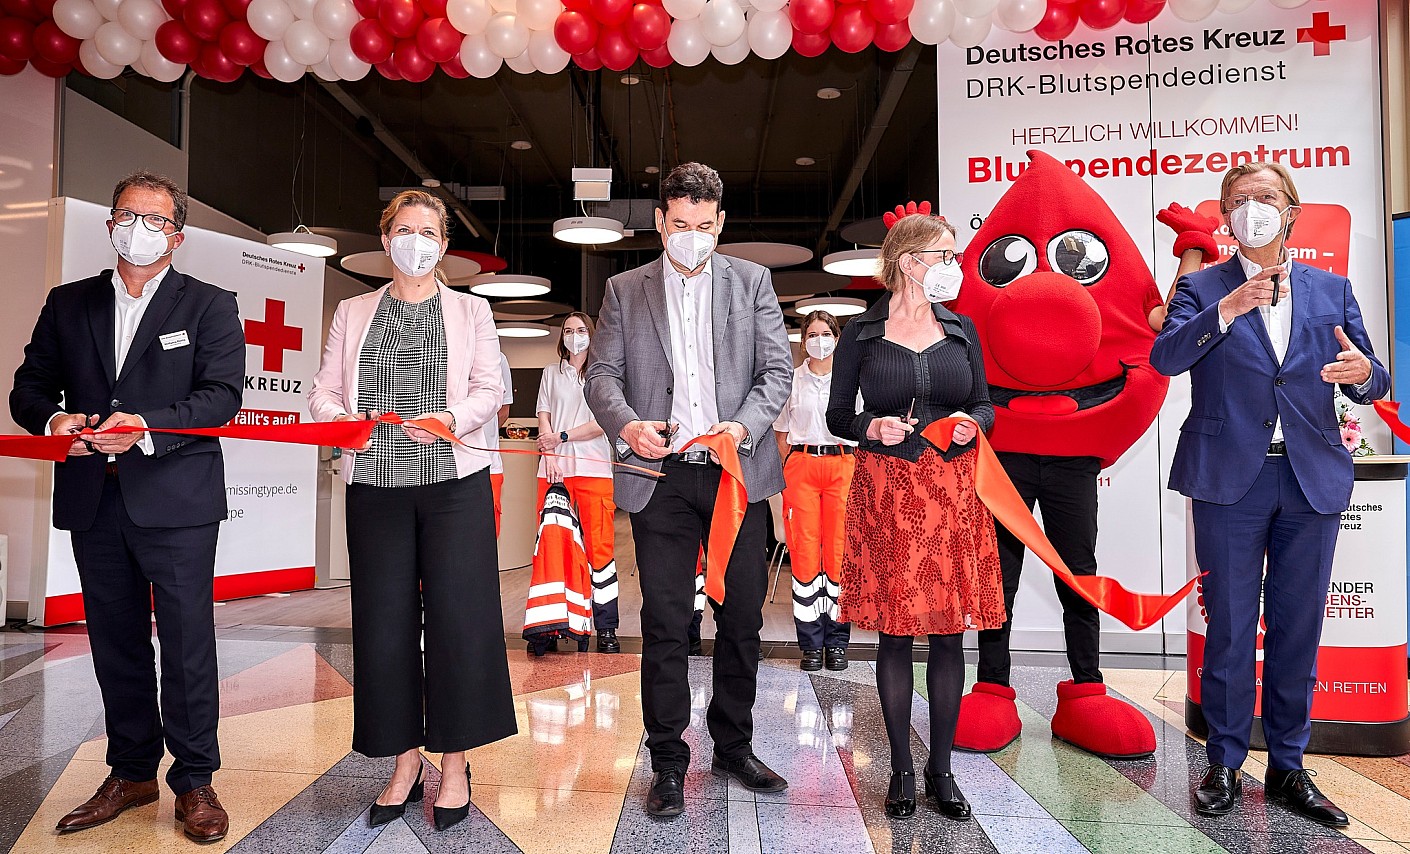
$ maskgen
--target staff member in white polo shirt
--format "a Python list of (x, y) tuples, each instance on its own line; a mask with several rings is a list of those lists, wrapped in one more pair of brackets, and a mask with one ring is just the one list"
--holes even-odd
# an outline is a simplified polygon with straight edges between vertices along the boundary
[(792, 572), (793, 612), (804, 671), (846, 670), (850, 624), (837, 622), (845, 528), (845, 503), (853, 475), (855, 442), (836, 437), (827, 428), (826, 417), (831, 387), (833, 354), (841, 329), (836, 317), (825, 311), (812, 311), (803, 322), (803, 342), (807, 356), (795, 370), (791, 394), (774, 426), (784, 467), (785, 528)]
[(615, 632), (619, 624), (617, 576), (614, 555), (615, 543), (612, 450), (585, 400), (583, 371), (589, 357), (593, 326), (591, 318), (583, 312), (572, 312), (565, 321), (557, 349), (561, 362), (544, 367), (536, 404), (539, 450), (558, 455), (541, 457), (538, 475), (538, 509), (542, 512), (545, 495), (551, 483), (563, 483), (577, 509), (592, 574), (593, 621), (597, 634), (597, 652), (618, 653), (621, 648)]

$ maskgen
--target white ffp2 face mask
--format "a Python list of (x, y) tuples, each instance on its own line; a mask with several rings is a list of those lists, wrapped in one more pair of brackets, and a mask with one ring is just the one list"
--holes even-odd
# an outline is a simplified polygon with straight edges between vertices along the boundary
[(577, 355), (588, 349), (590, 342), (590, 334), (586, 332), (579, 333), (564, 333), (563, 338), (565, 348), (573, 355)]
[(952, 262), (948, 264), (938, 263), (928, 267), (920, 283), (928, 301), (935, 303), (947, 302), (956, 298), (960, 292), (963, 276), (959, 263)]
[(391, 259), (396, 267), (409, 277), (418, 278), (433, 270), (441, 258), (441, 247), (438, 241), (421, 234), (403, 234), (392, 238), (389, 242)]
[(175, 247), (169, 248), (168, 234), (158, 232), (154, 232), (144, 226), (140, 226), (136, 219), (129, 225), (114, 225), (110, 238), (115, 249), (122, 258), (135, 266), (144, 267), (153, 264), (171, 252)]
[(715, 248), (715, 238), (713, 234), (696, 230), (672, 232), (666, 239), (666, 250), (669, 257), (686, 270), (694, 270), (703, 265)]
[(836, 338), (829, 334), (808, 338), (805, 343), (805, 349), (809, 356), (818, 360), (826, 359), (834, 352), (836, 344)]
[(1231, 231), (1240, 244), (1253, 248), (1259, 248), (1269, 245), (1284, 229), (1283, 212), (1273, 206), (1254, 200), (1249, 200), (1229, 213), (1229, 222)]

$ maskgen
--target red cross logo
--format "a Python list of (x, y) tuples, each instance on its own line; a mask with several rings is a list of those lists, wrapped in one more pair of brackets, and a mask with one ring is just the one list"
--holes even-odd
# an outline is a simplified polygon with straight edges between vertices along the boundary
[(1330, 54), (1331, 42), (1346, 39), (1346, 27), (1342, 25), (1331, 26), (1330, 21), (1330, 16), (1328, 12), (1317, 12), (1312, 15), (1312, 26), (1297, 29), (1297, 39), (1299, 43), (1313, 42), (1313, 56), (1323, 56)]
[(306, 268), (302, 263), (300, 263), (297, 268), (300, 273), (304, 272)]
[(283, 371), (283, 350), (302, 351), (302, 328), (289, 326), (284, 324), (286, 303), (280, 300), (265, 299), (265, 321), (247, 319), (244, 324), (247, 344), (264, 347), (262, 367), (264, 371), (278, 373)]

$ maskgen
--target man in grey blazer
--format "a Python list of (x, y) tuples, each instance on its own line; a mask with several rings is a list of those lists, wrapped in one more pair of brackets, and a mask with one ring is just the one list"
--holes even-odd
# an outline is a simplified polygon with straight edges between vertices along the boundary
[(586, 398), (597, 420), (624, 459), (662, 471), (661, 479), (620, 470), (615, 477), (615, 503), (631, 513), (642, 595), (642, 704), (654, 774), (645, 809), (656, 817), (672, 817), (683, 813), (682, 781), (691, 756), (682, 736), (690, 718), (687, 628), (692, 619), (697, 554), (706, 540), (722, 471), (706, 451), (681, 449), (697, 435), (727, 433), (736, 441), (750, 501), (727, 569), (725, 603), (716, 609), (713, 694), (706, 720), (715, 745), (712, 769), (758, 791), (780, 791), (788, 785), (752, 753), (752, 719), (767, 573), (764, 554), (769, 499), (785, 485), (771, 427), (790, 393), (792, 364), (781, 312), (767, 268), (713, 253), (724, 218), (720, 205), (724, 188), (715, 170), (694, 162), (676, 167), (663, 182), (656, 224), (666, 250), (662, 258), (609, 279), (586, 376)]

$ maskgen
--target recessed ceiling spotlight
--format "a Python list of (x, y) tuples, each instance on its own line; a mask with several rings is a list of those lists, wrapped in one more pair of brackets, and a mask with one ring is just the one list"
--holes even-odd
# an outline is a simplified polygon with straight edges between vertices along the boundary
[(658, 166), (647, 166), (644, 171), (648, 174), (658, 174), (660, 170)]
[(804, 167), (815, 165), (816, 161), (814, 158), (806, 156), (801, 156), (795, 159), (795, 164)]
[(437, 179), (433, 178), (426, 178), (421, 181), (422, 186), (429, 189), (439, 188), (441, 186), (441, 182)]
[(641, 76), (634, 74), (629, 73), (621, 75), (620, 82), (624, 85), (638, 85), (641, 81)]
[(532, 142), (522, 139), (511, 141), (510, 146), (513, 150), (523, 151), (529, 150), (533, 148)]
[(833, 87), (825, 87), (818, 89), (816, 95), (819, 99), (826, 100), (833, 100), (841, 97), (841, 91)]

